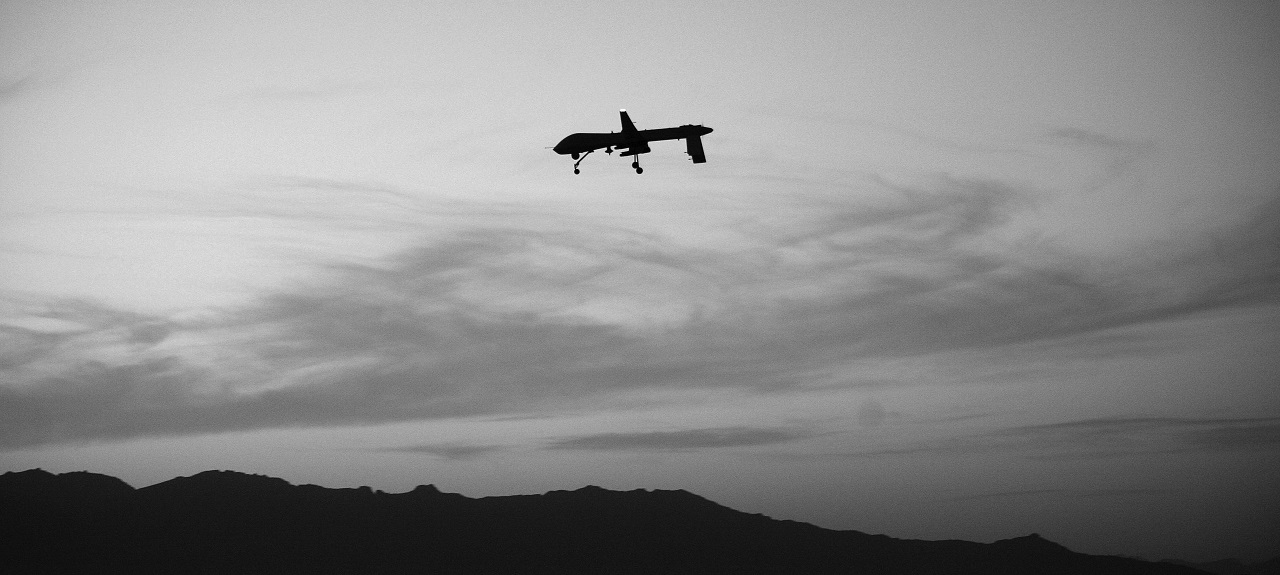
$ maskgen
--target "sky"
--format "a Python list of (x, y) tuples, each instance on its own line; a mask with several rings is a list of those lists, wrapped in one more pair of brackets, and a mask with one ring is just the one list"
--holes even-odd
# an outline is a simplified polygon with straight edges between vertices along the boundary
[[(405, 2), (373, 1), (161, 2), (0, 2), (0, 470), (95, 471), (141, 486), (209, 469), (229, 469), (333, 487), (366, 485), (397, 493), (428, 482), (473, 497), (584, 487), (685, 489), (742, 511), (897, 537), (991, 541), (1035, 532), (1078, 551), (1157, 558), (1263, 560), (1280, 551), (1280, 362), (1266, 360), (1280, 349), (1280, 13), (1277, 2)], [(638, 176), (621, 157), (593, 154), (574, 176), (571, 160), (548, 149), (568, 133), (617, 130), (620, 107), (643, 129), (702, 123), (708, 163), (689, 164), (682, 142), (654, 142)]]

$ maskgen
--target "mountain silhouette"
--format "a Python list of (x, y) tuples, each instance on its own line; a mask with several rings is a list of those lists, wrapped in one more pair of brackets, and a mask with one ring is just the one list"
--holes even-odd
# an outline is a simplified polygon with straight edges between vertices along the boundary
[(125, 572), (242, 573), (612, 573), (1129, 574), (1164, 575), (1206, 573), (1189, 566), (1077, 553), (1034, 534), (985, 544), (957, 540), (937, 541), (907, 540), (852, 531), (839, 531), (733, 510), (683, 490), (614, 491), (593, 486), (544, 494), (472, 498), (424, 485), (405, 493), (390, 494), (364, 487), (341, 489), (291, 484), (281, 479), (228, 471), (209, 471), (136, 489), (113, 477), (84, 472), (55, 475), (39, 469), (0, 475), (0, 539), (5, 547), (0, 563), (14, 573)]

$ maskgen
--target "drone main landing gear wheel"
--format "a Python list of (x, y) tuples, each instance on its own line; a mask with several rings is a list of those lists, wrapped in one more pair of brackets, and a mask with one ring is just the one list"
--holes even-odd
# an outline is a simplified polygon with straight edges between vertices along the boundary
[(578, 153), (574, 153), (573, 156), (577, 161), (573, 165), (574, 174), (580, 174), (579, 165), (587, 156), (595, 150), (588, 150), (588, 151), (580, 155), (580, 157)]

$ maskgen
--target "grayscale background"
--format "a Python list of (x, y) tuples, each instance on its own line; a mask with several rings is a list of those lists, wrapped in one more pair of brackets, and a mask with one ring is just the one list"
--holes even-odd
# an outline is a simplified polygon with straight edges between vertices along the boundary
[[(580, 488), (683, 488), (743, 511), (893, 536), (988, 541), (1035, 532), (1078, 551), (1159, 558), (1260, 560), (1280, 553), (1280, 318), (1280, 3), (1272, 2), (371, 2), (0, 1), (0, 469), (91, 470), (140, 486), (213, 468), (269, 474), (295, 482), (401, 491), (423, 482), (472, 496)], [(656, 142), (638, 176), (617, 156), (592, 155), (574, 177), (570, 160), (547, 149), (568, 133), (618, 130), (617, 109), (626, 108), (641, 129), (704, 123), (708, 164), (689, 164), (681, 142)]]

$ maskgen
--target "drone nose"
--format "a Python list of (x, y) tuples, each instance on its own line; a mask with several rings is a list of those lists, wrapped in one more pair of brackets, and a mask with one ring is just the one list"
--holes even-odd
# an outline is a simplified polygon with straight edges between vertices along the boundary
[(710, 133), (714, 130), (708, 127), (701, 127), (701, 135), (705, 135)]

